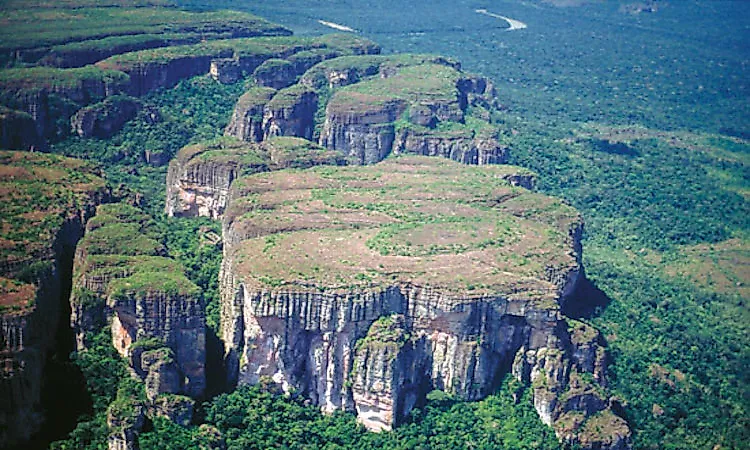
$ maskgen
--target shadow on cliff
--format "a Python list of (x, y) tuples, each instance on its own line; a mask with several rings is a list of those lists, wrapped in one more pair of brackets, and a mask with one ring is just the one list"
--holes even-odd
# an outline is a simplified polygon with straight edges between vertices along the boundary
[(577, 288), (565, 303), (562, 309), (564, 315), (573, 319), (590, 319), (601, 314), (604, 309), (612, 302), (611, 298), (603, 291), (597, 287), (594, 283), (584, 276), (583, 280), (579, 282)]
[(64, 246), (58, 258), (58, 271), (60, 278), (59, 316), (53, 345), (46, 359), (41, 382), (41, 404), (45, 416), (45, 420), (39, 432), (32, 436), (31, 440), (18, 447), (10, 447), (14, 450), (26, 450), (47, 449), (52, 441), (65, 438), (76, 427), (79, 417), (84, 414), (91, 414), (93, 406), (91, 397), (87, 390), (85, 378), (79, 367), (70, 359), (70, 355), (75, 349), (75, 336), (70, 324), (71, 310), (69, 300), (72, 288), (72, 278), (74, 247)]

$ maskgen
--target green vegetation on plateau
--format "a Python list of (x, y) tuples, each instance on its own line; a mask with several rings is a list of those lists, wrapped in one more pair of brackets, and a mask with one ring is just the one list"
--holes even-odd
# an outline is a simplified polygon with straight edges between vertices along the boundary
[[(107, 5), (91, 4), (86, 7), (73, 9), (59, 8), (34, 8), (24, 3), (21, 10), (12, 2), (3, 2), (0, 6), (5, 24), (0, 30), (0, 39), (3, 53), (18, 50), (29, 50), (29, 59), (33, 60), (44, 55), (48, 47), (77, 42), (79, 47), (72, 50), (95, 50), (102, 47), (98, 39), (112, 38), (105, 42), (114, 46), (133, 41), (131, 36), (154, 34), (183, 34), (203, 38), (250, 36), (269, 34), (289, 34), (289, 31), (251, 14), (225, 11), (199, 13), (170, 8), (96, 7)], [(56, 51), (69, 49), (55, 47)]]
[[(618, 2), (588, 2), (585, 8), (552, 9), (546, 2), (496, 1), (493, 10), (527, 22), (530, 29), (506, 33), (491, 19), (473, 11), (486, 5), (438, 0), (415, 14), (404, 14), (402, 1), (386, 0), (375, 2), (244, 2), (186, 0), (178, 3), (206, 8), (229, 7), (264, 12), (310, 34), (324, 31), (311, 17), (326, 17), (369, 33), (389, 50), (445, 53), (460, 58), (466, 67), (494, 78), (507, 111), (492, 118), (512, 151), (513, 162), (535, 170), (543, 192), (563, 197), (584, 213), (587, 231), (584, 258), (587, 274), (609, 298), (590, 321), (606, 334), (611, 355), (611, 386), (624, 398), (637, 449), (743, 449), (750, 438), (748, 419), (748, 313), (747, 168), (748, 140), (746, 36), (746, 7), (739, 2), (672, 2), (655, 14), (617, 16)], [(540, 425), (526, 392), (517, 406), (512, 399), (518, 387), (505, 385), (501, 392), (479, 403), (455, 403), (436, 392), (410, 423), (389, 434), (371, 435), (358, 428), (350, 415), (323, 416), (302, 402), (247, 387), (219, 397), (207, 407), (206, 426), (183, 428), (162, 420), (140, 438), (141, 448), (188, 448), (209, 443), (219, 429), (231, 448), (265, 448), (280, 444), (293, 448), (551, 448), (558, 446), (549, 429)], [(145, 102), (158, 108), (166, 120), (151, 124), (143, 114), (109, 141), (73, 138), (54, 145), (52, 151), (105, 162), (108, 177), (142, 192), (148, 209), (155, 214), (162, 207), (164, 168), (150, 168), (141, 161), (144, 149), (170, 156), (187, 144), (220, 137), (235, 100), (247, 86), (221, 86), (204, 76), (180, 83), (174, 90), (151, 94)], [(78, 51), (147, 42), (153, 37), (194, 39), (198, 35), (210, 38), (217, 30), (164, 29), (165, 17), (181, 26), (199, 17), (166, 8), (151, 22), (143, 11), (116, 8), (67, 10), (71, 7), (171, 5), (171, 1), (7, 0), (0, 3), (6, 21), (0, 29), (2, 47), (44, 48), (25, 52), (17, 64), (35, 61), (52, 52)], [(125, 367), (110, 345), (111, 336), (101, 335), (94, 351), (76, 356), (94, 397), (96, 415), (81, 424), (61, 449), (100, 448), (106, 444), (106, 406), (113, 401)], [(167, 252), (185, 265), (188, 276), (216, 300), (220, 249), (199, 239), (208, 230), (219, 231), (211, 221), (167, 220), (155, 216)], [(63, 74), (54, 69), (0, 73), (4, 86), (36, 78), (51, 85), (69, 86), (102, 72), (89, 69)], [(22, 297), (30, 285), (8, 278), (0, 282), (2, 292)], [(393, 237), (384, 236), (382, 248), (390, 253), (412, 252), (413, 245), (392, 245)], [(362, 57), (362, 73), (372, 74), (382, 57)], [(218, 318), (217, 302), (209, 302), (209, 320)], [(413, 239), (409, 226), (392, 231)], [(112, 20), (113, 14), (137, 19), (125, 22)], [(212, 19), (231, 20), (225, 13), (213, 13)], [(38, 197), (46, 186), (34, 187), (31, 197)], [(328, 82), (316, 75), (315, 89)], [(350, 67), (343, 59), (325, 63)], [(271, 238), (262, 247), (279, 245)], [(394, 219), (394, 208), (382, 214)]]
[(306, 171), (283, 171), (252, 175), (234, 183), (234, 201), (225, 215), (233, 227), (229, 232), (249, 237), (231, 257), (248, 284), (264, 284), (294, 290), (316, 285), (319, 289), (346, 290), (356, 286), (380, 289), (399, 283), (409, 283), (457, 293), (475, 289), (477, 295), (506, 295), (544, 299), (556, 297), (555, 287), (546, 279), (545, 272), (550, 266), (566, 271), (576, 267), (570, 232), (580, 225), (578, 213), (558, 200), (512, 186), (504, 177), (524, 170), (507, 166), (472, 167), (439, 158), (421, 157), (395, 157), (372, 166), (346, 167), (316, 167)]
[(216, 139), (187, 146), (180, 150), (176, 156), (176, 160), (188, 167), (192, 165), (209, 164), (216, 164), (234, 168), (238, 171), (238, 175), (248, 175), (253, 173), (286, 168), (304, 168), (316, 165), (331, 164), (335, 165), (343, 162), (343, 158), (338, 152), (326, 150), (316, 144), (301, 138), (280, 136), (271, 138), (261, 143), (253, 143), (242, 141), (231, 137), (223, 136)]
[(85, 214), (106, 191), (104, 181), (98, 168), (92, 164), (60, 156), (23, 152), (0, 151), (0, 215), (3, 219), (3, 225), (0, 231), (0, 274), (3, 281), (0, 290), (0, 313), (18, 311), (34, 306), (35, 292), (30, 286), (37, 283), (39, 276), (47, 276), (54, 257), (53, 246), (64, 222), (73, 211)]

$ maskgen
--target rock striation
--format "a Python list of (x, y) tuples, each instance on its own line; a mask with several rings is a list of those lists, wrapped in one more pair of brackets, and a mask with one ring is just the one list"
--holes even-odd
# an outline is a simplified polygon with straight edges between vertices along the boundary
[(73, 291), (71, 298), (71, 326), (75, 332), (78, 351), (86, 349), (88, 336), (107, 326), (111, 326), (113, 345), (122, 356), (128, 359), (136, 375), (146, 381), (149, 401), (161, 393), (185, 394), (196, 398), (201, 397), (205, 388), (205, 314), (199, 289), (185, 277), (182, 267), (174, 260), (164, 257), (164, 250), (151, 226), (152, 219), (137, 208), (121, 203), (99, 206), (96, 216), (86, 225), (86, 234), (77, 248), (74, 264)]
[[(507, 149), (496, 140), (497, 130), (487, 121), (488, 111), (496, 106), (495, 89), (485, 78), (463, 74), (458, 65), (449, 60), (411, 55), (391, 59), (365, 56), (359, 63), (353, 57), (336, 65), (337, 60), (319, 64), (302, 77), (302, 84), (331, 89), (337, 86), (346, 86), (335, 90), (326, 106), (320, 139), (321, 145), (344, 152), (354, 163), (367, 164), (378, 162), (390, 154), (415, 154), (444, 157), (468, 164), (497, 164), (507, 161)], [(377, 75), (368, 77), (375, 71)]]
[(293, 136), (311, 140), (313, 136), (314, 126), (314, 118), (318, 105), (318, 97), (315, 91), (303, 85), (296, 85), (277, 92), (265, 106), (263, 110), (263, 119), (262, 124), (264, 140), (275, 136)]
[(96, 168), (78, 160), (35, 153), (1, 151), (0, 156), (0, 190), (5, 193), (0, 201), (0, 212), (4, 222), (0, 243), (0, 399), (0, 448), (22, 443), (38, 431), (44, 420), (41, 398), (45, 361), (56, 344), (56, 330), (65, 299), (64, 280), (69, 274), (74, 247), (82, 235), (85, 222), (92, 215), (97, 204), (107, 199), (109, 193)]
[(231, 119), (225, 131), (225, 136), (232, 136), (244, 141), (253, 142), (259, 142), (263, 140), (264, 136), (263, 128), (264, 108), (276, 92), (273, 88), (257, 87), (250, 89), (241, 96), (235, 106)]
[[(259, 73), (259, 79), (280, 87), (278, 79), (283, 78), (291, 82), (314, 64), (326, 58), (355, 54), (378, 53), (381, 49), (369, 41), (354, 36), (334, 35), (311, 38), (295, 38), (287, 36), (271, 36), (214, 40), (186, 45), (177, 45), (130, 52), (112, 56), (88, 66), (68, 69), (45, 67), (16, 68), (0, 71), (0, 104), (9, 109), (27, 113), (33, 120), (36, 135), (42, 140), (57, 139), (68, 134), (69, 130), (60, 126), (82, 108), (90, 106), (73, 119), (73, 131), (81, 135), (94, 134), (105, 135), (114, 131), (125, 122), (131, 111), (121, 100), (95, 105), (110, 96), (125, 95), (141, 97), (155, 90), (174, 87), (180, 80), (208, 73), (221, 82), (236, 82), (245, 75), (250, 75), (268, 60), (282, 61), (289, 73), (280, 78), (271, 70), (274, 66), (269, 63)], [(103, 119), (116, 103), (123, 107), (121, 118), (111, 117)], [(34, 129), (23, 130), (23, 136), (34, 136)]]
[(211, 142), (193, 145), (181, 149), (170, 164), (167, 177), (167, 198), (165, 211), (168, 216), (202, 216), (214, 218), (220, 218), (227, 205), (230, 186), (235, 179), (249, 174), (287, 168), (305, 168), (317, 165), (343, 165), (344, 159), (339, 153), (326, 150), (311, 142), (300, 138), (288, 137), (273, 137), (261, 143), (249, 143), (230, 138), (224, 138)]
[[(521, 169), (504, 166), (469, 167), (438, 158), (402, 157), (363, 167), (314, 168), (299, 172), (269, 172), (238, 179), (231, 188), (229, 206), (223, 218), (224, 258), (221, 274), (221, 326), (230, 383), (255, 383), (270, 378), (285, 389), (303, 393), (325, 411), (345, 410), (356, 412), (359, 420), (371, 430), (389, 429), (403, 421), (411, 409), (435, 388), (471, 401), (492, 393), (506, 372), (534, 386), (534, 403), (542, 418), (556, 429), (561, 439), (591, 448), (628, 448), (630, 435), (625, 421), (613, 413), (613, 401), (605, 389), (604, 351), (588, 329), (571, 322), (559, 311), (581, 278), (580, 251), (581, 218), (573, 209), (553, 199), (510, 184), (508, 175)], [(604, 416), (614, 424), (594, 440), (585, 430)], [(580, 414), (580, 421), (570, 425), (569, 412)]]

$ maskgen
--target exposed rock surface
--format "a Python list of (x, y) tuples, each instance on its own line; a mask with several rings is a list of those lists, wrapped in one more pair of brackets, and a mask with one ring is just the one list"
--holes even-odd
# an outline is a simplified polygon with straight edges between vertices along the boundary
[(396, 99), (381, 103), (366, 94), (353, 94), (343, 101), (340, 97), (336, 97), (328, 104), (326, 114), (326, 121), (321, 135), (320, 142), (324, 147), (340, 151), (345, 154), (354, 164), (371, 164), (381, 161), (391, 152), (395, 138), (395, 128), (394, 123), (406, 109), (407, 105), (404, 101)]
[[(7, 193), (0, 200), (0, 212), (4, 221), (0, 251), (0, 399), (0, 448), (25, 441), (38, 430), (44, 419), (41, 402), (41, 391), (46, 358), (55, 345), (56, 330), (63, 303), (63, 278), (68, 276), (74, 247), (83, 234), (83, 225), (93, 212), (96, 205), (107, 198), (108, 192), (94, 167), (77, 160), (35, 153), (2, 151), (0, 155), (0, 190)], [(59, 200), (50, 202), (51, 197)]]
[(429, 156), (439, 156), (451, 159), (466, 164), (501, 164), (507, 162), (508, 154), (508, 149), (491, 136), (475, 136), (475, 133), (464, 130), (439, 132), (433, 132), (429, 130), (417, 130), (407, 127), (400, 130), (393, 145), (393, 152), (415, 154)]
[[(104, 59), (91, 66), (68, 69), (31, 67), (4, 70), (0, 75), (0, 104), (10, 109), (28, 113), (34, 121), (37, 136), (45, 140), (66, 136), (69, 130), (59, 126), (70, 118), (80, 109), (114, 95), (125, 94), (140, 97), (158, 89), (173, 87), (181, 80), (199, 75), (211, 74), (223, 82), (236, 82), (244, 74), (251, 74), (264, 62), (271, 59), (284, 60), (304, 51), (304, 56), (286, 62), (295, 72), (295, 77), (319, 60), (344, 55), (378, 53), (380, 48), (371, 42), (354, 36), (335, 35), (312, 38), (271, 37), (227, 39), (129, 52)], [(86, 117), (91, 117), (91, 110), (76, 119), (76, 132), (88, 132)], [(17, 134), (33, 136), (32, 129)]]
[(193, 416), (195, 402), (191, 398), (179, 395), (164, 394), (157, 397), (153, 402), (151, 409), (151, 416), (157, 416), (164, 417), (179, 425), (186, 427), (189, 426)]
[(250, 142), (259, 142), (263, 140), (263, 115), (265, 106), (276, 92), (273, 88), (256, 87), (250, 89), (242, 95), (235, 106), (231, 119), (225, 131), (225, 135), (229, 136), (233, 136), (238, 139)]
[(300, 138), (288, 137), (275, 137), (261, 143), (249, 143), (229, 138), (225, 138), (212, 142), (185, 147), (179, 151), (175, 159), (170, 163), (167, 179), (167, 198), (165, 212), (170, 216), (202, 216), (219, 218), (225, 210), (231, 183), (238, 177), (254, 173), (289, 168), (304, 168), (316, 165), (338, 165), (343, 163), (343, 158), (339, 153), (326, 150), (311, 142)]
[(0, 103), (12, 109), (23, 111), (30, 115), (34, 122), (36, 133), (40, 138), (48, 139), (67, 134), (69, 127), (59, 127), (64, 123), (82, 106), (98, 102), (109, 96), (120, 94), (129, 86), (129, 77), (121, 72), (87, 67), (78, 69), (24, 68), (3, 70), (0, 74)]
[[(320, 137), (321, 145), (344, 152), (354, 163), (367, 164), (378, 162), (391, 153), (407, 153), (444, 157), (468, 164), (494, 164), (506, 162), (508, 150), (493, 137), (498, 131), (485, 119), (469, 114), (469, 105), (479, 110), (495, 107), (495, 88), (485, 78), (463, 74), (458, 67), (450, 61), (416, 55), (407, 55), (391, 59), (376, 56), (362, 57), (360, 63), (353, 57), (321, 63), (303, 76), (301, 83), (330, 89), (336, 86), (349, 85), (335, 91), (326, 108), (325, 120)], [(380, 74), (360, 81), (361, 77), (374, 73)]]
[(264, 140), (274, 136), (295, 136), (310, 140), (313, 136), (314, 126), (314, 118), (318, 103), (318, 97), (315, 91), (303, 85), (296, 85), (277, 92), (264, 108), (262, 128)]
[(98, 207), (97, 215), (87, 224), (87, 232), (76, 252), (73, 291), (71, 298), (71, 324), (75, 332), (79, 351), (87, 347), (87, 333), (97, 332), (111, 320), (113, 345), (122, 356), (128, 358), (135, 373), (146, 381), (148, 398), (152, 401), (159, 393), (182, 393), (194, 397), (202, 396), (205, 386), (205, 313), (198, 288), (185, 277), (182, 267), (173, 260), (163, 257), (164, 249), (150, 228), (151, 218), (132, 206), (120, 203)]
[(144, 426), (145, 420), (145, 408), (141, 403), (134, 399), (118, 399), (108, 408), (107, 415), (107, 425), (110, 431), (108, 438), (108, 450), (136, 450), (139, 448), (138, 443), (138, 434)]
[[(580, 272), (580, 218), (575, 211), (555, 200), (510, 185), (508, 174), (520, 169), (497, 166), (473, 168), (434, 158), (402, 157), (365, 167), (315, 168), (300, 172), (274, 172), (249, 176), (234, 182), (224, 222), (225, 257), (222, 268), (222, 336), (225, 343), (230, 382), (257, 383), (268, 376), (284, 388), (302, 392), (325, 411), (343, 410), (356, 411), (360, 421), (373, 430), (397, 426), (430, 389), (440, 389), (470, 400), (482, 398), (492, 392), (512, 366), (517, 377), (533, 385), (545, 375), (550, 382), (534, 392), (535, 405), (543, 419), (554, 426), (563, 439), (597, 448), (618, 448), (616, 442), (626, 446), (630, 435), (624, 420), (614, 415), (605, 387), (603, 351), (587, 332), (569, 328), (559, 308), (576, 286)], [(600, 445), (583, 437), (589, 420), (607, 415), (622, 435), (601, 431)], [(559, 420), (566, 411), (580, 412), (583, 420), (566, 435)]]
[(89, 137), (108, 138), (120, 130), (123, 125), (135, 117), (141, 106), (140, 102), (134, 99), (122, 96), (110, 97), (99, 103), (85, 107), (76, 112), (71, 119), (71, 127), (74, 133), (82, 137)]
[(298, 75), (297, 68), (294, 63), (281, 59), (268, 59), (254, 71), (253, 76), (255, 83), (260, 86), (270, 87), (274, 89), (280, 89), (293, 85)]

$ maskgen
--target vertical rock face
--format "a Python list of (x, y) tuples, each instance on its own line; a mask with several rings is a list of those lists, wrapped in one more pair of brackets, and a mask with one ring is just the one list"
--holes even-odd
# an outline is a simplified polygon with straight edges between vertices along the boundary
[(303, 139), (291, 137), (273, 137), (259, 144), (243, 142), (232, 138), (225, 138), (212, 142), (189, 146), (180, 150), (174, 160), (170, 163), (167, 179), (167, 199), (165, 211), (170, 216), (200, 216), (218, 218), (223, 214), (227, 204), (229, 192), (232, 181), (241, 176), (260, 172), (290, 168), (304, 168), (316, 165), (335, 165), (343, 163), (343, 158), (336, 152), (326, 150), (319, 146)]
[(262, 128), (263, 127), (263, 140), (276, 136), (289, 136), (300, 137), (308, 140), (312, 139), (314, 127), (314, 117), (318, 103), (318, 97), (315, 91), (302, 85), (296, 85), (279, 91), (268, 103), (264, 108)]
[(395, 137), (395, 130), (393, 122), (397, 120), (406, 108), (405, 102), (397, 99), (378, 104), (365, 94), (344, 98), (336, 97), (328, 104), (326, 112), (326, 120), (321, 135), (320, 142), (324, 147), (342, 152), (352, 161), (357, 164), (372, 164), (383, 160), (391, 151)]
[[(580, 219), (575, 211), (550, 198), (525, 191), (508, 183), (510, 168), (499, 166), (473, 168), (434, 158), (402, 157), (369, 166), (255, 175), (235, 181), (224, 220), (225, 257), (222, 267), (222, 333), (230, 382), (255, 384), (268, 377), (286, 389), (301, 392), (326, 411), (343, 410), (356, 412), (360, 421), (372, 430), (388, 429), (402, 422), (414, 405), (433, 389), (445, 390), (467, 400), (480, 399), (494, 391), (505, 374), (511, 372), (533, 386), (535, 407), (544, 421), (553, 426), (561, 439), (590, 448), (628, 448), (630, 435), (625, 421), (612, 413), (612, 401), (606, 392), (604, 352), (591, 328), (564, 318), (559, 308), (576, 285), (580, 275)], [(597, 420), (613, 425), (593, 436)], [(580, 421), (570, 426), (570, 412), (580, 413)], [(450, 221), (442, 213), (451, 211)]]
[(216, 80), (223, 84), (233, 84), (240, 80), (242, 76), (242, 69), (238, 60), (234, 58), (221, 58), (212, 60), (209, 71), (209, 75)]
[(123, 357), (129, 358), (136, 374), (146, 381), (150, 402), (160, 393), (182, 393), (194, 397), (201, 397), (205, 388), (205, 313), (198, 288), (185, 277), (182, 267), (173, 260), (163, 257), (164, 250), (150, 226), (151, 218), (136, 208), (121, 203), (100, 206), (95, 217), (87, 224), (87, 232), (77, 249), (71, 301), (71, 324), (75, 332), (79, 350), (85, 348), (87, 333), (96, 332), (111, 319), (113, 345)]
[(109, 408), (107, 412), (107, 425), (110, 431), (108, 438), (108, 450), (138, 450), (138, 445), (137, 436), (143, 427), (145, 420), (145, 415), (144, 408), (139, 402), (122, 399), (117, 399)]
[[(159, 89), (172, 88), (181, 80), (196, 76), (209, 74), (222, 83), (232, 83), (257, 70), (259, 82), (279, 87), (287, 86), (312, 65), (323, 60), (344, 55), (377, 53), (381, 50), (370, 41), (352, 36), (337, 35), (306, 39), (269, 37), (213, 40), (187, 45), (160, 45), (148, 50), (137, 50), (115, 55), (90, 66), (66, 69), (56, 68), (21, 68), (4, 71), (0, 80), (0, 104), (7, 109), (21, 111), (31, 116), (35, 130), (25, 128), (22, 132), (2, 133), (2, 117), (0, 117), (0, 138), (7, 140), (20, 140), (25, 145), (29, 137), (38, 136), (41, 141), (68, 135), (67, 126), (60, 127), (60, 123), (65, 123), (80, 109), (99, 102), (110, 96), (124, 94), (140, 97)], [(116, 131), (130, 114), (128, 108), (122, 111), (121, 118), (114, 117), (101, 118), (102, 109), (100, 104), (84, 111), (74, 118), (73, 131), (82, 135), (107, 135)], [(286, 29), (268, 28), (269, 34), (286, 34)], [(310, 136), (303, 133), (281, 131), (278, 135)], [(261, 67), (268, 60), (275, 61), (276, 65), (269, 63)], [(26, 120), (22, 125), (30, 127)]]
[(263, 140), (263, 118), (265, 105), (269, 102), (276, 90), (270, 88), (256, 87), (249, 90), (241, 96), (236, 105), (229, 123), (224, 134), (244, 141), (253, 142), (259, 142)]
[(134, 99), (118, 96), (114, 97), (110, 97), (104, 101), (81, 109), (71, 118), (71, 127), (74, 133), (82, 137), (89, 137), (108, 138), (120, 130), (125, 123), (134, 118), (140, 108), (141, 104)]
[[(312, 86), (325, 86), (327, 81), (329, 90), (337, 85), (350, 85), (335, 91), (326, 108), (325, 120), (320, 137), (321, 145), (342, 151), (358, 164), (371, 164), (381, 160), (391, 153), (406, 153), (449, 158), (467, 164), (497, 164), (507, 161), (507, 149), (494, 138), (498, 131), (485, 119), (467, 115), (479, 111), (494, 107), (495, 90), (486, 79), (462, 74), (458, 68), (446, 62), (428, 60), (417, 55), (407, 55), (391, 60), (375, 57), (365, 57), (357, 65), (357, 58), (350, 57), (339, 65), (334, 65), (335, 60), (317, 65), (302, 77), (302, 82)], [(358, 80), (361, 75), (372, 73), (376, 69), (379, 76)], [(352, 84), (350, 80), (360, 82)]]
[(275, 89), (281, 89), (289, 86), (295, 83), (297, 76), (301, 74), (297, 70), (296, 65), (289, 61), (281, 59), (268, 59), (254, 71), (253, 78), (256, 84), (260, 86), (269, 87)]
[[(68, 277), (73, 249), (83, 232), (83, 225), (92, 213), (96, 204), (106, 199), (108, 194), (102, 179), (98, 177), (95, 168), (77, 160), (34, 153), (0, 151), (0, 165), (3, 169), (0, 179), (0, 188), (13, 194), (0, 198), (0, 211), (5, 223), (2, 232), (3, 247), (0, 251), (0, 399), (0, 447), (21, 443), (31, 437), (44, 421), (41, 400), (44, 366), (49, 353), (59, 343), (55, 342), (59, 317), (63, 308), (64, 278)], [(59, 202), (50, 202), (48, 198), (59, 198)]]
[(27, 69), (10, 69), (7, 73), (14, 74), (18, 79), (13, 79), (3, 83), (0, 92), (0, 103), (12, 109), (23, 111), (32, 117), (37, 135), (42, 139), (48, 139), (67, 134), (67, 126), (61, 127), (79, 109), (83, 106), (100, 101), (106, 97), (122, 93), (126, 90), (129, 82), (128, 76), (122, 72), (92, 68), (70, 69), (46, 69), (42, 72), (38, 72), (33, 68)]
[(492, 137), (474, 137), (472, 133), (468, 133), (464, 131), (436, 133), (426, 132), (406, 128), (399, 131), (393, 146), (393, 153), (404, 153), (428, 156), (439, 156), (463, 163), (479, 165), (488, 164), (501, 164), (507, 162), (508, 156), (508, 149)]

